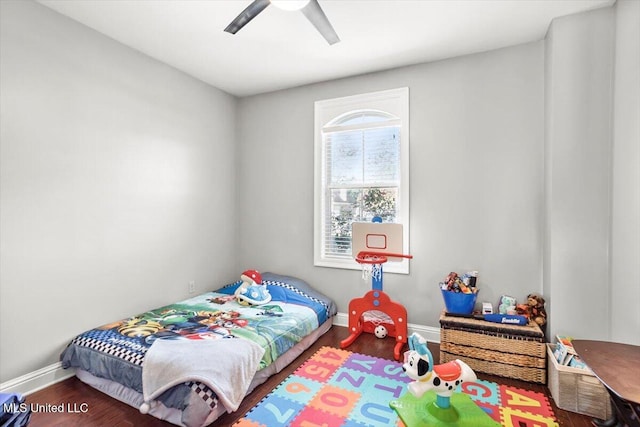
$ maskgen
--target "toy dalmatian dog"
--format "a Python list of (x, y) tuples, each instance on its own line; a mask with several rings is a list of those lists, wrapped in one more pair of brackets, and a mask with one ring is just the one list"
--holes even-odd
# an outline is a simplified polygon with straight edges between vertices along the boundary
[(475, 372), (465, 363), (457, 359), (447, 363), (434, 366), (432, 354), (427, 347), (426, 340), (418, 334), (414, 332), (409, 338), (408, 342), (410, 350), (405, 353), (405, 361), (403, 369), (409, 377), (414, 380), (408, 386), (409, 391), (416, 397), (419, 398), (427, 391), (434, 390), (437, 395), (444, 398), (449, 398), (454, 392), (458, 385), (464, 382), (472, 382), (477, 380)]

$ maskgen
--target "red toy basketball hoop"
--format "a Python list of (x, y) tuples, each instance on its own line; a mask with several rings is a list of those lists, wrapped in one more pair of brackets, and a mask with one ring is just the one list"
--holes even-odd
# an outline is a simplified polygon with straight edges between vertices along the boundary
[(389, 329), (389, 336), (395, 337), (394, 358), (399, 361), (401, 349), (407, 341), (407, 313), (405, 307), (391, 299), (382, 289), (382, 265), (390, 259), (413, 258), (412, 255), (371, 251), (359, 251), (354, 259), (362, 266), (364, 280), (372, 278), (372, 290), (366, 293), (363, 297), (352, 299), (349, 304), (349, 324), (350, 336), (341, 341), (341, 349), (349, 346), (364, 330), (364, 313), (371, 311), (381, 312), (389, 318), (393, 327)]

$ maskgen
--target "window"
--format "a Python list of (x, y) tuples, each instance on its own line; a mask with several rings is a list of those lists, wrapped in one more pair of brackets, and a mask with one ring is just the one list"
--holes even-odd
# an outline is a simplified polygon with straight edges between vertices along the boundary
[[(358, 269), (362, 268), (352, 258), (351, 243), (351, 225), (353, 221), (370, 221), (375, 216), (381, 216), (384, 222), (403, 223), (403, 253), (409, 253), (409, 157), (408, 88), (392, 90), (315, 102), (315, 204), (314, 263), (318, 266)], [(384, 266), (386, 272), (408, 273), (408, 261), (390, 263)]]

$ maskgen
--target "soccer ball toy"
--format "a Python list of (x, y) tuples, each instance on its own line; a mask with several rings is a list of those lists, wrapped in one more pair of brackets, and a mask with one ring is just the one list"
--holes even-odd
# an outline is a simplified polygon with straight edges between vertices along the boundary
[(376, 337), (381, 339), (385, 338), (388, 334), (388, 332), (385, 326), (381, 325), (375, 326), (374, 333)]

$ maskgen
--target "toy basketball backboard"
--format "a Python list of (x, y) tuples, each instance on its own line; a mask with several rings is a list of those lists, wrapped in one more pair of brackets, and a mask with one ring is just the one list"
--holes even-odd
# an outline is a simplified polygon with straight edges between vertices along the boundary
[[(403, 224), (393, 223), (361, 222), (352, 222), (352, 256), (355, 258), (361, 251), (374, 252), (385, 254), (403, 254)], [(389, 257), (387, 261), (398, 262), (404, 258), (396, 257)]]

